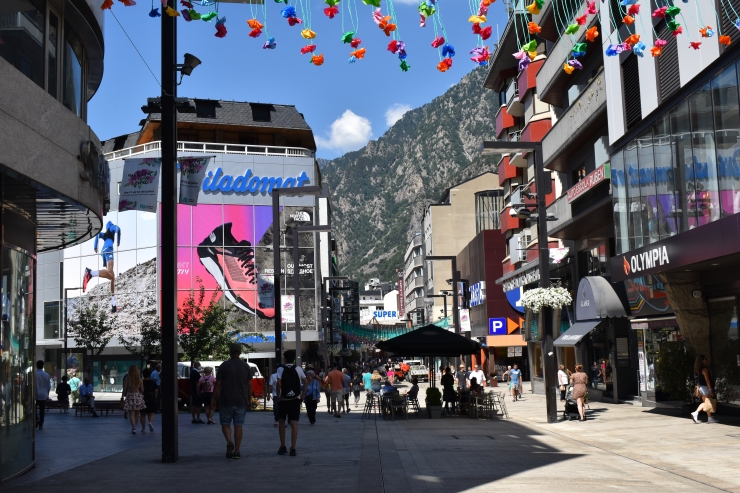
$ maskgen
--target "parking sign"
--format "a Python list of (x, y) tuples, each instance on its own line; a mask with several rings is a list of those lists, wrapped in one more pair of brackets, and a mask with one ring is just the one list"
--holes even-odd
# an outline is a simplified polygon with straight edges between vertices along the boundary
[(493, 336), (500, 335), (507, 335), (507, 318), (489, 318), (489, 335)]

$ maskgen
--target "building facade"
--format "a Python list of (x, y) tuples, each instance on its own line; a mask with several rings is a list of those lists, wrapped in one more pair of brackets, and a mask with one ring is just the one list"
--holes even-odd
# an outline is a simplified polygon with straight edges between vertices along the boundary
[(86, 123), (87, 105), (100, 84), (103, 72), (103, 16), (96, 2), (82, 0), (19, 0), (0, 4), (0, 179), (0, 203), (2, 207), (2, 252), (0, 259), (2, 274), (2, 314), (0, 325), (0, 482), (4, 482), (35, 466), (34, 419), (36, 335), (35, 318), (43, 313), (38, 311), (36, 299), (48, 290), (59, 294), (59, 286), (45, 284), (39, 256), (46, 252), (87, 241), (100, 228), (109, 204), (108, 171), (98, 138)]

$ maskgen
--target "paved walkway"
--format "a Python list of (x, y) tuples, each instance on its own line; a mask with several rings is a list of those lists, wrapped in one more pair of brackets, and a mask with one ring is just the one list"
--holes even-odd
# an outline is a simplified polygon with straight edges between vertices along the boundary
[(690, 419), (626, 405), (592, 403), (588, 422), (546, 423), (544, 397), (528, 395), (520, 403), (506, 400), (512, 419), (488, 421), (454, 418), (437, 420), (415, 419), (404, 421), (361, 420), (359, 410), (337, 419), (330, 416), (321, 402), (317, 425), (309, 427), (304, 414), (300, 422), (297, 458), (276, 455), (279, 443), (271, 413), (248, 413), (241, 461), (224, 459), (225, 445), (219, 426), (191, 425), (189, 415), (181, 414), (179, 463), (161, 464), (160, 432), (133, 435), (120, 414), (96, 419), (49, 413), (43, 432), (37, 432), (37, 469), (2, 487), (3, 493), (70, 492), (118, 493), (141, 489), (200, 493), (204, 491), (253, 492), (285, 491), (318, 492), (397, 492), (402, 493), (484, 491), (571, 492), (740, 491), (740, 418), (722, 418), (722, 425), (695, 425)]

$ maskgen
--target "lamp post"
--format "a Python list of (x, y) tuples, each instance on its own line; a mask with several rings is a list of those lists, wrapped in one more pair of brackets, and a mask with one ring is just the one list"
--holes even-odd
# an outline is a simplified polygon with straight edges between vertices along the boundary
[(279, 200), (281, 196), (316, 195), (321, 193), (321, 186), (303, 186), (294, 188), (277, 188), (272, 191), (272, 209), (273, 219), (272, 223), (273, 231), (273, 260), (274, 264), (273, 273), (273, 283), (275, 295), (275, 316), (274, 320), (275, 342), (275, 359), (276, 365), (280, 365), (282, 354), (282, 326), (281, 273), (280, 250), (280, 238), (281, 234), (280, 221), (280, 209)]
[(447, 303), (446, 299), (448, 295), (443, 292), (440, 293), (442, 294), (434, 295), (427, 295), (425, 301), (432, 302), (434, 301), (433, 298), (443, 297), (444, 299), (444, 318), (446, 319), (448, 315), (447, 307)]
[(326, 232), (331, 231), (331, 224), (327, 225), (318, 225), (299, 227), (294, 228), (293, 241), (293, 272), (295, 296), (295, 324), (296, 364), (299, 368), (302, 362), (301, 353), (300, 297), (300, 279), (299, 256), (298, 242), (299, 234), (303, 232)]
[(327, 335), (327, 312), (331, 314), (327, 292), (327, 282), (343, 280), (348, 280), (348, 276), (328, 276), (322, 278), (321, 289), (321, 299), (322, 329), (324, 337), (324, 356), (326, 368), (328, 369), (329, 362), (328, 351), (328, 345), (329, 341), (333, 344), (333, 331), (329, 330)]
[[(539, 286), (543, 288), (550, 288), (548, 233), (546, 207), (546, 176), (542, 156), (542, 142), (527, 142), (485, 141), (483, 145), (482, 155), (489, 155), (507, 153), (530, 152), (534, 154), (537, 213), (537, 223), (540, 279)], [(554, 423), (558, 422), (556, 397), (557, 383), (557, 365), (554, 355), (552, 318), (543, 314), (542, 320), (544, 335), (543, 348), (545, 391), (548, 423)]]

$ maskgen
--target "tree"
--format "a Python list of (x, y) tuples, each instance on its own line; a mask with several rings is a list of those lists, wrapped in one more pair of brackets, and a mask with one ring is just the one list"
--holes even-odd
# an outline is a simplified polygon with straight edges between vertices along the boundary
[(160, 320), (156, 313), (156, 309), (141, 315), (139, 320), (140, 324), (140, 329), (139, 334), (128, 339), (122, 335), (119, 335), (119, 341), (127, 351), (134, 355), (139, 356), (142, 361), (142, 366), (146, 358), (161, 354), (162, 330)]
[(191, 293), (185, 301), (183, 307), (178, 309), (178, 342), (184, 353), (191, 363), (197, 360), (220, 360), (228, 358), (229, 352), (229, 346), (240, 334), (236, 321), (230, 317), (234, 309), (225, 307), (218, 297), (219, 291), (214, 292), (209, 301), (205, 303), (205, 290), (199, 278), (198, 280), (199, 288), (197, 294)]
[(114, 325), (112, 319), (108, 317), (105, 311), (94, 305), (84, 305), (79, 308), (77, 316), (69, 321), (70, 332), (73, 334), (73, 339), (78, 347), (83, 347), (91, 354), (88, 373), (93, 381), (92, 374), (93, 364), (94, 358), (102, 353), (113, 336)]

